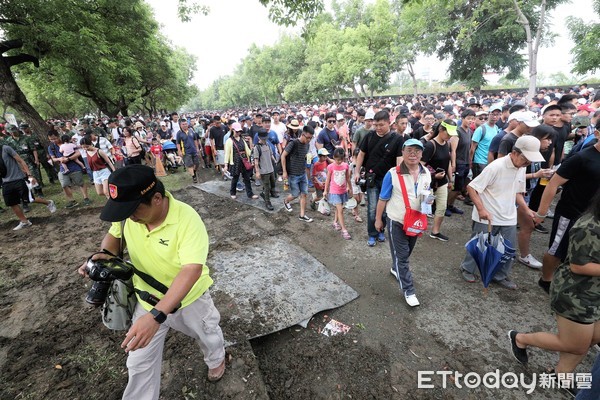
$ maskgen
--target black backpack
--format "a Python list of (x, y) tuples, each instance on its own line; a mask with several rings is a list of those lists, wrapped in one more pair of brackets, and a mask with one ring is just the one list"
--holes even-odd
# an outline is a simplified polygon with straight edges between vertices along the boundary
[(3, 151), (3, 145), (0, 145), (0, 181), (1, 179), (1, 178), (5, 178), (7, 174), (7, 168), (2, 157)]

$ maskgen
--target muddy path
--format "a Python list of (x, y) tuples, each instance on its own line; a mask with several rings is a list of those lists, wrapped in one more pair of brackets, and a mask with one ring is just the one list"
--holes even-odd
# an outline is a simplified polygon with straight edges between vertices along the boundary
[[(228, 348), (228, 370), (222, 382), (210, 384), (205, 380), (206, 369), (195, 342), (181, 334), (169, 333), (164, 352), (161, 399), (178, 399), (526, 399), (525, 389), (441, 388), (441, 381), (435, 381), (435, 389), (417, 389), (417, 370), (446, 370), (483, 373), (496, 370), (530, 375), (556, 363), (557, 355), (532, 349), (529, 369), (518, 366), (510, 354), (505, 331), (514, 328), (525, 331), (556, 329), (547, 298), (537, 286), (538, 273), (515, 263), (513, 277), (520, 289), (512, 292), (494, 286), (486, 297), (479, 286), (464, 283), (457, 271), (469, 233), (470, 209), (463, 215), (445, 219), (442, 231), (452, 239), (447, 244), (427, 237), (420, 238), (411, 259), (416, 288), (422, 305), (414, 310), (406, 305), (390, 272), (391, 261), (387, 242), (372, 248), (366, 247), (366, 225), (347, 219), (353, 240), (345, 241), (331, 227), (331, 218), (309, 212), (316, 219), (312, 224), (298, 221), (296, 213), (280, 212), (273, 214), (189, 187), (176, 192), (174, 196), (192, 205), (202, 216), (210, 235), (211, 255), (232, 247), (242, 252), (254, 243), (284, 236), (306, 250), (360, 294), (359, 298), (341, 308), (316, 314), (306, 329), (296, 326), (250, 342), (243, 340), (243, 326), (238, 333), (239, 343)], [(99, 207), (33, 219), (34, 227), (16, 233), (11, 230), (14, 221), (0, 225), (0, 315), (4, 315), (0, 331), (0, 399), (119, 399), (127, 381), (124, 352), (119, 349), (123, 334), (108, 332), (101, 323), (98, 310), (89, 307), (82, 301), (90, 284), (75, 274), (76, 267), (96, 249), (109, 225), (98, 220)], [(319, 332), (332, 317), (352, 327), (347, 334), (328, 338)], [(534, 233), (531, 246), (535, 256), (541, 258), (548, 236)], [(561, 392), (537, 388), (533, 398), (565, 398)], [(578, 371), (588, 372), (594, 354), (588, 356)], [(366, 221), (366, 208), (359, 209)], [(223, 319), (232, 317), (223, 309)]]

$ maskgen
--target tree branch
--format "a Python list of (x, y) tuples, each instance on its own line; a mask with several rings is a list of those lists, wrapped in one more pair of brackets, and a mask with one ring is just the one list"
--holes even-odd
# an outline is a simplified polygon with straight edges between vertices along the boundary
[(0, 24), (13, 24), (25, 26), (29, 24), (27, 22), (23, 20), (13, 19), (0, 19)]
[(39, 60), (37, 57), (22, 53), (19, 54), (14, 56), (11, 56), (3, 57), (9, 67), (9, 68), (13, 66), (29, 62), (33, 63), (36, 68), (39, 68)]
[(16, 39), (12, 40), (8, 40), (0, 42), (0, 54), (8, 51), (14, 49), (21, 48), (23, 45), (23, 41), (20, 39)]

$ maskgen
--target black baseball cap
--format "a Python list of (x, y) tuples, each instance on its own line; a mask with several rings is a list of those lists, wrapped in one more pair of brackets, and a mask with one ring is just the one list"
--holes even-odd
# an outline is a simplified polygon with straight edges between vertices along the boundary
[(147, 166), (134, 164), (118, 169), (111, 174), (108, 179), (109, 193), (109, 198), (102, 211), (100, 217), (103, 221), (116, 222), (124, 220), (133, 214), (141, 202), (143, 195), (155, 187), (158, 181), (154, 173), (153, 169)]

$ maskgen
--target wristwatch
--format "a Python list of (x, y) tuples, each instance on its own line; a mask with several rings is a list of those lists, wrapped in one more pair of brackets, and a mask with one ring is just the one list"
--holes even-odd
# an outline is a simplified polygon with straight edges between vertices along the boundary
[(167, 319), (167, 317), (164, 313), (160, 311), (155, 308), (151, 308), (150, 312), (153, 316), (155, 321), (161, 324)]

